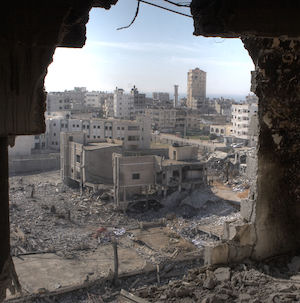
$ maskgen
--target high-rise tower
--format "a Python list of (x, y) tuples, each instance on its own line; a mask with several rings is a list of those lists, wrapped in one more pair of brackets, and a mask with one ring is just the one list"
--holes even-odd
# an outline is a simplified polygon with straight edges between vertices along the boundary
[(203, 71), (198, 68), (196, 68), (188, 71), (187, 84), (187, 105), (189, 108), (198, 109), (204, 108), (205, 104), (206, 96), (206, 72)]
[(179, 103), (178, 105), (178, 85), (174, 85), (174, 107), (178, 107)]

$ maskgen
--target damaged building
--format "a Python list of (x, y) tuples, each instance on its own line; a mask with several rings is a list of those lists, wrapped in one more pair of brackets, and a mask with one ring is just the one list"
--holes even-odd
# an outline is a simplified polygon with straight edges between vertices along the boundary
[(134, 156), (129, 156), (118, 154), (113, 155), (114, 194), (117, 206), (126, 206), (130, 202), (143, 198), (154, 192), (160, 197), (166, 197), (168, 193), (185, 190), (192, 190), (205, 184), (206, 180), (204, 164), (197, 160), (198, 148), (194, 146), (178, 146), (174, 145), (169, 147), (169, 159), (164, 159), (163, 157), (154, 155)]

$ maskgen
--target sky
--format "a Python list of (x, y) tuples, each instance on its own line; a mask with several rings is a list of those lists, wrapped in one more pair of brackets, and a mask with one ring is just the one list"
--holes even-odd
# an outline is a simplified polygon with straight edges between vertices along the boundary
[[(207, 72), (207, 96), (236, 96), (241, 97), (247, 95), (250, 90), (250, 71), (254, 69), (253, 63), (243, 45), (239, 39), (207, 38), (193, 35), (193, 19), (166, 11), (141, 3), (138, 15), (133, 25), (129, 29), (117, 30), (117, 28), (128, 25), (134, 17), (137, 4), (137, 0), (119, 0), (117, 4), (109, 10), (95, 8), (90, 11), (90, 17), (87, 27), (87, 40), (85, 45), (82, 49), (62, 48), (56, 48), (53, 62), (48, 69), (45, 85), (47, 91), (60, 91), (72, 89), (76, 86), (85, 87), (89, 90), (112, 91), (117, 87), (129, 91), (135, 84), (140, 92), (149, 93), (154, 91), (173, 92), (174, 84), (178, 84), (180, 96), (186, 94), (187, 86), (187, 70), (198, 67)], [(162, 0), (147, 0), (153, 3), (171, 7)], [(190, 14), (189, 8), (181, 9), (173, 6), (172, 8)]]

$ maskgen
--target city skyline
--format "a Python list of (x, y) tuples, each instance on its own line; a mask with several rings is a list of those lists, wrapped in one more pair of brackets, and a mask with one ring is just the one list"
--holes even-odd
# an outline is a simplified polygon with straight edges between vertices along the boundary
[(193, 36), (193, 19), (177, 15), (144, 5), (141, 6), (139, 15), (134, 24), (128, 29), (117, 31), (115, 28), (129, 24), (135, 12), (136, 0), (121, 0), (109, 11), (94, 8), (90, 13), (90, 20), (87, 26), (87, 43), (82, 49), (66, 49), (60, 48), (56, 50), (53, 63), (50, 65), (46, 79), (45, 86), (47, 91), (60, 91), (71, 89), (75, 86), (85, 86), (89, 90), (113, 91), (116, 86), (121, 87), (128, 92), (134, 84), (138, 87), (140, 91), (148, 94), (154, 91), (163, 91), (173, 93), (174, 84), (179, 84), (179, 97), (187, 94), (187, 70), (198, 67), (207, 72), (207, 96), (244, 96), (250, 92), (250, 71), (254, 69), (253, 64), (251, 60), (239, 39), (224, 39), (197, 37)]

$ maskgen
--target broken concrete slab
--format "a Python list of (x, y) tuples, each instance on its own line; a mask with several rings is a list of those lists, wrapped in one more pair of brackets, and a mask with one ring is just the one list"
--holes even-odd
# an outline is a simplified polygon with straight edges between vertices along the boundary
[(231, 275), (231, 271), (229, 267), (221, 267), (217, 268), (214, 272), (215, 278), (220, 282), (225, 282), (230, 280)]

